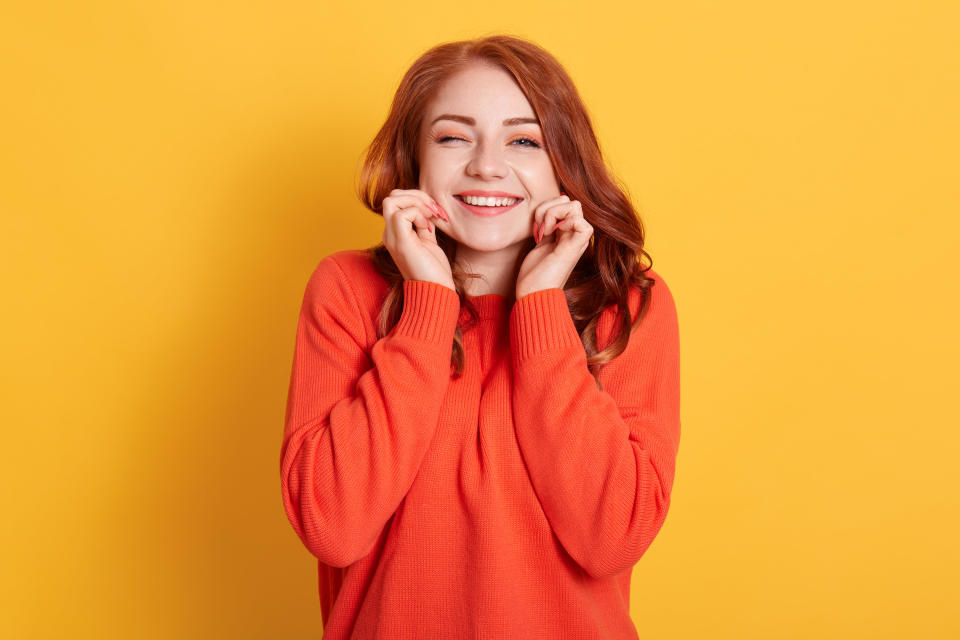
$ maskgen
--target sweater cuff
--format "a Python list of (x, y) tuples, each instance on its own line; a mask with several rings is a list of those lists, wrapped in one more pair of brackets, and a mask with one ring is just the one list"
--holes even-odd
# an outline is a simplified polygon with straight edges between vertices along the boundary
[(569, 311), (564, 290), (560, 288), (551, 288), (536, 291), (526, 295), (516, 301), (511, 311), (510, 322), (510, 337), (514, 363), (519, 364), (530, 357), (547, 352), (574, 346), (584, 347)]
[(394, 329), (395, 334), (422, 340), (433, 344), (451, 346), (460, 314), (460, 301), (458, 293), (449, 287), (430, 281), (406, 280), (402, 283), (404, 296), (402, 313)]

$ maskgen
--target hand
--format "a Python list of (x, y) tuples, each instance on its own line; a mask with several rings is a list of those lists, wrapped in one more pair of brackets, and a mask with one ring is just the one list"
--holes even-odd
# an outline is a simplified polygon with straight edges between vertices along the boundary
[(449, 223), (449, 217), (434, 199), (423, 191), (415, 189), (405, 190), (395, 189), (383, 200), (382, 207), (385, 223), (383, 242), (393, 258), (405, 280), (417, 280), (434, 282), (455, 290), (451, 267), (446, 255), (437, 242), (431, 218)]
[(519, 270), (516, 287), (516, 300), (535, 291), (551, 288), (562, 288), (582, 255), (585, 251), (593, 234), (593, 227), (584, 220), (581, 203), (572, 200), (564, 194), (560, 197), (544, 202), (535, 209), (533, 228), (537, 245), (527, 254)]

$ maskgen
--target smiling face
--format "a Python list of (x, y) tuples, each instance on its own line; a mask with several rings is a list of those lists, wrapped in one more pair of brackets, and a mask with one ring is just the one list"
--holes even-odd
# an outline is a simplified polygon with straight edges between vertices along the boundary
[(440, 88), (426, 110), (419, 148), (420, 188), (434, 198), (450, 214), (451, 222), (435, 221), (439, 228), (458, 243), (457, 255), (500, 252), (516, 254), (520, 246), (531, 237), (534, 210), (543, 202), (561, 196), (554, 170), (544, 146), (544, 137), (533, 109), (512, 76), (502, 68), (477, 62), (451, 76)]

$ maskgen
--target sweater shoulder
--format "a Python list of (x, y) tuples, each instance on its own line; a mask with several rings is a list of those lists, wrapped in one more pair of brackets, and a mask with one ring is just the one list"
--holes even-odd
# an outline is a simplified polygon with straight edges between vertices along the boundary
[[(635, 285), (631, 286), (628, 295), (628, 307), (630, 311), (631, 319), (635, 319), (640, 311), (645, 296), (650, 298), (640, 323), (631, 335), (646, 334), (675, 330), (677, 321), (676, 307), (672, 292), (663, 276), (651, 268), (643, 273), (654, 282), (645, 290)], [(597, 325), (598, 345), (601, 350), (608, 344), (614, 329), (614, 324), (619, 315), (616, 304), (609, 304), (602, 311)]]
[(314, 269), (311, 279), (326, 278), (338, 278), (342, 280), (342, 285), (353, 291), (359, 303), (371, 297), (383, 299), (388, 287), (386, 281), (376, 270), (369, 255), (365, 249), (348, 249), (333, 252), (320, 259)]
[[(646, 313), (651, 318), (656, 317), (659, 321), (670, 320), (671, 316), (675, 318), (676, 314), (675, 301), (671, 290), (663, 276), (652, 269), (648, 269), (645, 273), (647, 277), (653, 280), (653, 284), (645, 293), (651, 298)], [(639, 310), (643, 295), (639, 287), (633, 287), (631, 293), (631, 313), (636, 314)]]
[(362, 324), (369, 344), (375, 334), (375, 322), (388, 290), (387, 282), (376, 270), (366, 249), (347, 249), (333, 252), (320, 259), (312, 272), (307, 288), (307, 295), (313, 302), (335, 307), (338, 314), (356, 316), (350, 320)]

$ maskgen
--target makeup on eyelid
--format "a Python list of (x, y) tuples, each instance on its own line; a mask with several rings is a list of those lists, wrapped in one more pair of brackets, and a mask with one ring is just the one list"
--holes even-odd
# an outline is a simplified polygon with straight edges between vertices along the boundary
[[(543, 144), (537, 137), (530, 135), (521, 135), (511, 140), (507, 143), (511, 145), (517, 142), (522, 142), (523, 144), (513, 146), (524, 146), (532, 148), (542, 148)], [(433, 142), (440, 144), (457, 140), (464, 141), (469, 141), (467, 137), (457, 134), (441, 134), (433, 136)]]

